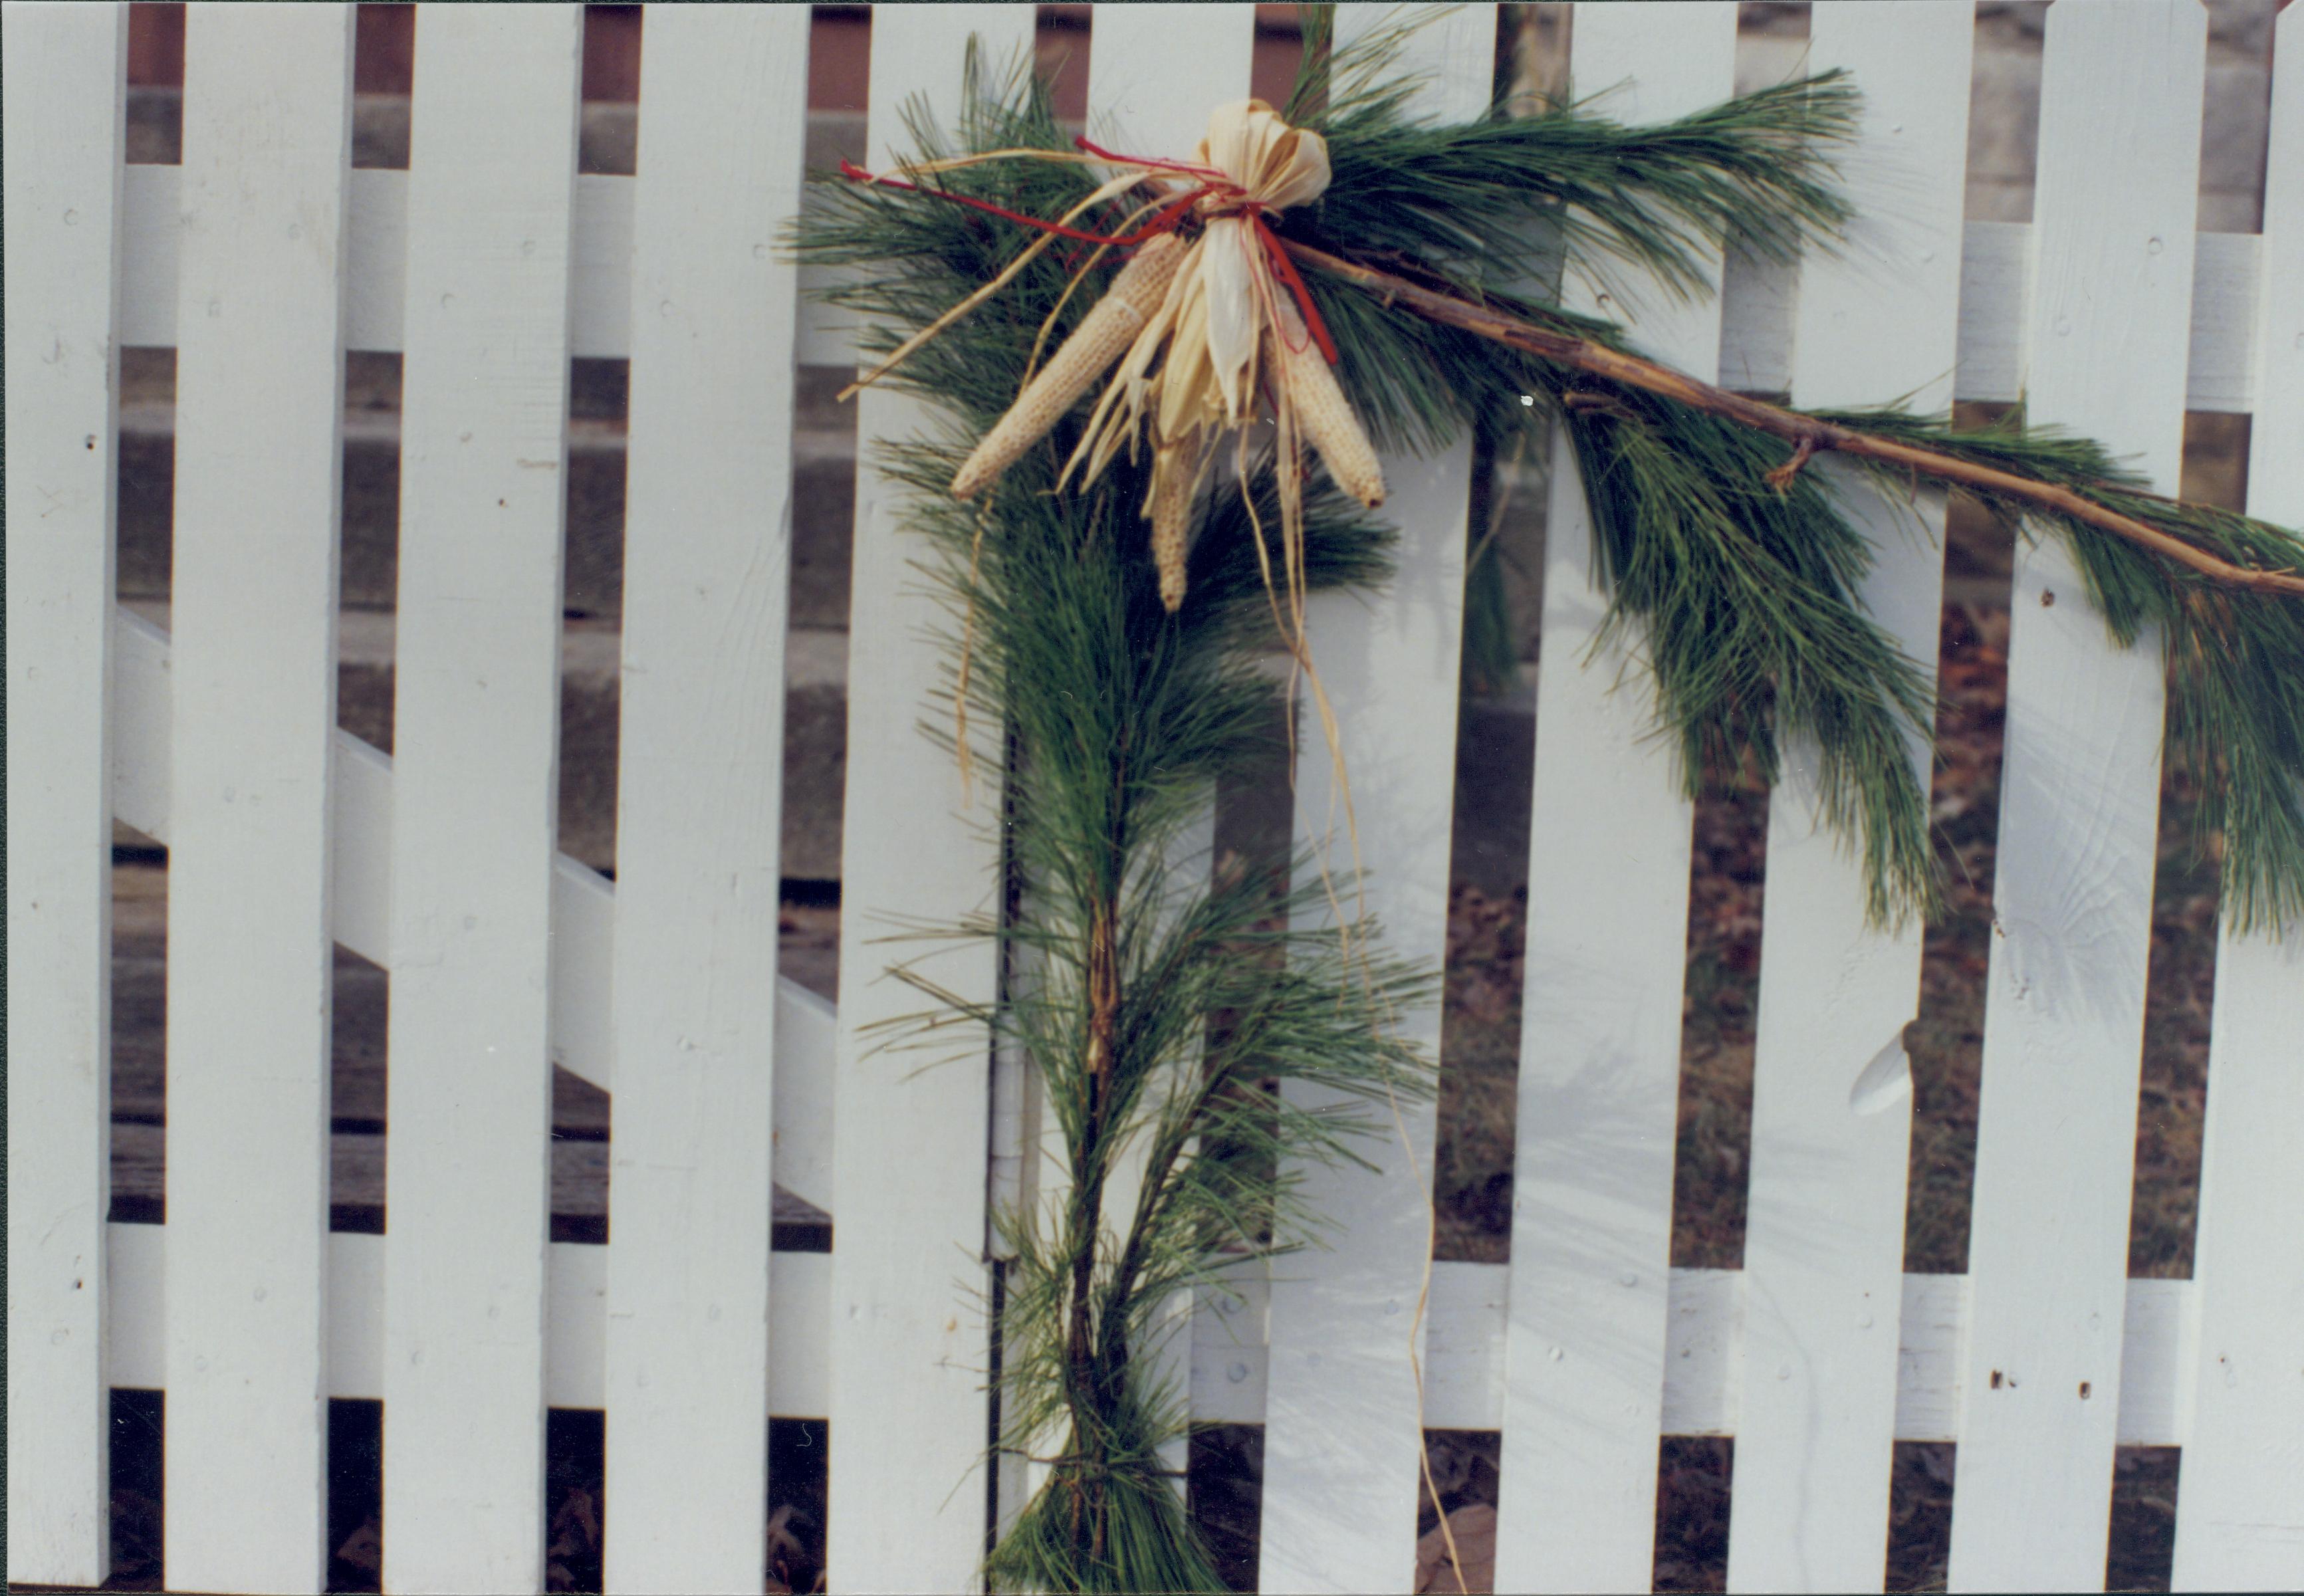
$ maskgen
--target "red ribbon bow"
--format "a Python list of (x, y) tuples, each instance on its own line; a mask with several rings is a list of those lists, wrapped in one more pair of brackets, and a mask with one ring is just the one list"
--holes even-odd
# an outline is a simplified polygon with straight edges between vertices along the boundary
[(1277, 273), (1296, 301), (1309, 331), (1330, 365), (1339, 363), (1339, 353), (1300, 273), (1265, 217), (1263, 205), (1250, 199), (1235, 183), (1209, 168), (1178, 162), (1117, 155), (1078, 136), (1073, 144), (1084, 152), (1117, 164), (1151, 167), (1198, 178), (1197, 186), (1164, 207), (1139, 229), (1125, 234), (1095, 233), (1033, 216), (984, 200), (886, 176), (877, 176), (843, 159), (839, 170), (849, 180), (895, 188), (973, 208), (1030, 228), (1082, 242), (1129, 250), (1160, 234), (1173, 232), (1200, 201), (1213, 198), (1242, 210), (1266, 249)]

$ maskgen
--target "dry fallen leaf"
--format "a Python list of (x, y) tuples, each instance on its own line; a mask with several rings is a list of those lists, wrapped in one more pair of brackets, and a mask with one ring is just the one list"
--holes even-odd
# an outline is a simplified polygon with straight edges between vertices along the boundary
[[(1447, 1528), (1453, 1534), (1464, 1591), (1478, 1596), (1494, 1590), (1496, 1524), (1495, 1508), (1482, 1503), (1461, 1507), (1448, 1515)], [(1453, 1593), (1459, 1592), (1458, 1568), (1451, 1566), (1446, 1537), (1438, 1526), (1419, 1540), (1416, 1592)]]
[(335, 1550), (335, 1558), (351, 1566), (368, 1574), (379, 1573), (381, 1565), (380, 1522), (376, 1515), (372, 1515)]

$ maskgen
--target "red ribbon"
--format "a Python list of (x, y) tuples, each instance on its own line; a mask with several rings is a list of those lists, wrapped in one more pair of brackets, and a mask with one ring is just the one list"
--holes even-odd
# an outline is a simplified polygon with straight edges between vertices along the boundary
[(1241, 207), (1300, 308), (1308, 329), (1329, 365), (1339, 363), (1339, 352), (1302, 278), (1263, 215), (1265, 208), (1228, 179), (1209, 174), (1213, 169), (1178, 162), (1117, 155), (1078, 136), (1074, 145), (1085, 152), (1108, 161), (1152, 167), (1200, 179), (1197, 186), (1162, 208), (1141, 227), (1127, 234), (1097, 233), (1033, 216), (978, 199), (887, 176), (877, 176), (843, 159), (840, 167), (842, 176), (852, 181), (895, 188), (973, 208), (1028, 227), (1086, 243), (1131, 250), (1156, 235), (1173, 232), (1199, 201), (1213, 197)]
[(1307, 327), (1329, 365), (1339, 364), (1340, 355), (1305, 284), (1278, 237), (1268, 225), (1260, 211), (1251, 214), (1249, 220), (1266, 249), (1280, 276), (1292, 292), (1300, 307)]
[(841, 165), (842, 175), (851, 180), (915, 192), (932, 199), (963, 205), (1026, 226), (1083, 242), (1107, 245), (1126, 249), (1134, 247), (1162, 232), (1171, 231), (1189, 206), (1201, 197), (1199, 193), (1189, 194), (1156, 216), (1146, 226), (1131, 234), (1120, 235), (1092, 233), (1027, 215), (983, 200), (943, 190), (930, 189), (891, 176), (877, 176), (843, 159)]

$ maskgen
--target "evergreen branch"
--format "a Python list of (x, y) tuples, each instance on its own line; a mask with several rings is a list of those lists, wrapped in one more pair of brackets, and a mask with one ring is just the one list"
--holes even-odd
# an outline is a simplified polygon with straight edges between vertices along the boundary
[[(1278, 559), (1278, 483), (1267, 459), (1208, 497), (1182, 610), (1165, 614), (1138, 520), (1149, 471), (1123, 457), (1091, 491), (1052, 494), (1057, 467), (1079, 435), (1076, 415), (1002, 477), (982, 507), (955, 504), (946, 489), (961, 455), (1012, 401), (1045, 322), (1054, 343), (1093, 305), (1105, 265), (1076, 293), (1066, 265), (1044, 257), (921, 350), (892, 379), (934, 400), (950, 420), (937, 437), (883, 450), (881, 469), (902, 488), (957, 649), (971, 660), (945, 683), (1005, 743), (980, 756), (1007, 766), (1005, 832), (1021, 909), (958, 929), (998, 941), (1019, 974), (998, 1006), (963, 1004), (909, 968), (903, 975), (936, 1006), (908, 1026), (927, 1039), (957, 1017), (985, 1023), (1040, 1072), (1067, 1178), (1063, 1201), (996, 1218), (1013, 1254), (1003, 1316), (1002, 1449), (1054, 1456), (1047, 1481), (988, 1559), (998, 1589), (1221, 1590), (1158, 1454), (1190, 1418), (1143, 1356), (1156, 1306), (1175, 1290), (1213, 1278), (1235, 1246), (1277, 1252), (1312, 1234), (1290, 1165), (1354, 1157), (1350, 1143), (1380, 1133), (1374, 1116), (1304, 1111), (1266, 1086), (1293, 1077), (1320, 1081), (1367, 1100), (1429, 1090), (1429, 1065), (1383, 1032), (1382, 1014), (1430, 992), (1366, 952), (1370, 929), (1259, 930), (1274, 909), (1269, 870), (1196, 888), (1165, 863), (1178, 836), (1205, 812), (1216, 778), (1264, 754), (1275, 731), (1261, 658), (1275, 625), (1261, 567)], [(800, 226), (805, 256), (854, 267), (831, 297), (873, 319), (866, 342), (883, 350), (944, 315), (1036, 236), (1026, 226), (967, 208), (916, 203), (891, 191), (824, 184)], [(1304, 586), (1309, 590), (1375, 584), (1388, 576), (1393, 533), (1317, 480), (1305, 495)], [(1091, 187), (1074, 166), (990, 162), (937, 177), (944, 187), (1027, 216), (1063, 215)], [(972, 94), (961, 139), (970, 149), (1059, 142), (1043, 89), (1018, 76), (1006, 100)], [(1229, 1092), (1155, 1091), (1221, 1014), (1233, 1020), (1208, 1062)], [(1131, 1212), (1115, 1212), (1109, 1174), (1127, 1147), (1167, 1147)], [(958, 740), (951, 717), (928, 722), (932, 735)]]
[[(2125, 647), (2159, 627), (2170, 666), (2170, 748), (2201, 779), (2198, 840), (2222, 837), (2226, 917), (2240, 931), (2304, 920), (2304, 539), (2260, 520), (2158, 496), (2096, 444), (2012, 423), (1968, 430), (1894, 409), (1801, 412), (1716, 387), (1622, 349), (1612, 328), (1450, 282), (1435, 273), (1410, 276), (1288, 239), (1284, 246), (1320, 280), (1349, 284), (1378, 313), (1404, 307), (1436, 328), (1529, 359), (1512, 378), (1554, 399), (1579, 451), (1614, 611), (1648, 616), (1661, 707), (1682, 734), (1691, 791), (1702, 768), (1754, 755), (1764, 777), (1775, 769), (1775, 725), (1817, 734), (1826, 817), (1839, 831), (1865, 838), (1873, 920), (1933, 911), (1937, 888), (1925, 835), (1926, 796), (1896, 757), (1895, 718), (1924, 743), (1932, 730), (1924, 689), (1851, 595), (1866, 556), (1847, 546), (1852, 531), (1804, 469), (1817, 454), (1835, 453), (1896, 488), (1927, 477), (2015, 520), (2065, 537), (2113, 637)], [(1763, 437), (1792, 444), (1789, 457), (1766, 461), (1749, 445)], [(1732, 594), (1723, 606), (1693, 596)]]
[(1499, 257), (1498, 240), (1529, 236), (1539, 225), (1577, 267), (1605, 284), (1619, 267), (1631, 267), (1681, 299), (1712, 292), (1708, 258), (1733, 238), (1769, 260), (1791, 260), (1804, 245), (1835, 237), (1854, 211), (1837, 184), (1829, 153), (1854, 135), (1859, 98), (1844, 72), (1836, 71), (1749, 93), (1667, 123), (1626, 125), (1596, 112), (1593, 100), (1529, 108), (1504, 99), (1466, 123), (1441, 123), (1413, 111), (1419, 82), (1400, 70), (1399, 54), (1421, 22), (1412, 16), (1329, 53), (1325, 14), (1311, 37), (1286, 119), (1326, 139), (1334, 176), (1328, 191), (1309, 208), (1288, 214), (1289, 230), (1312, 242), (1340, 241), (1364, 253), (1391, 254), (1443, 270), (1485, 272), (1501, 264), (1515, 278), (1521, 262)]
[[(1599, 113), (1594, 102), (1528, 104), (1505, 98), (1467, 123), (1449, 124), (1418, 116), (1398, 56), (1417, 21), (1379, 29), (1330, 56), (1328, 7), (1306, 6), (1307, 55), (1288, 118), (1326, 137), (1334, 181), (1317, 202), (1275, 219), (1283, 236), (1435, 284), (1461, 284), (1495, 298), (1568, 271), (1621, 299), (1700, 297), (1712, 292), (1717, 253), (1728, 245), (1783, 261), (1804, 250), (1835, 249), (1852, 208), (1837, 184), (1831, 156), (1855, 133), (1858, 94), (1835, 72), (1764, 89), (1662, 124), (1626, 125)], [(1467, 426), (1491, 427), (1530, 390), (1520, 361), (1461, 331), (1389, 313), (1366, 297), (1315, 277), (1315, 298), (1346, 353), (1343, 375), (1354, 405), (1379, 441), (1427, 452)], [(1605, 334), (1607, 325), (1545, 308), (1548, 319)]]
[(2141, 496), (2131, 489), (2114, 496), (2031, 478), (1990, 463), (1735, 393), (1590, 337), (1546, 327), (1462, 294), (1433, 289), (1395, 273), (1354, 262), (1291, 237), (1283, 245), (1300, 263), (1350, 282), (1444, 325), (1622, 386), (1649, 393), (1795, 444), (1796, 454), (1769, 481), (1780, 488), (1813, 455), (1835, 451), (1900, 471), (1912, 472), (2114, 535), (2220, 582), (2256, 591), (2304, 598), (2304, 548), (2295, 567), (2241, 566), (2143, 519)]

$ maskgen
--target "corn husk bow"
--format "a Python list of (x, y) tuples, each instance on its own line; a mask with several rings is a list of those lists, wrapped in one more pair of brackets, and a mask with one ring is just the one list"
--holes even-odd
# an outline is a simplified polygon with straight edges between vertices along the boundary
[(1277, 275), (1285, 260), (1263, 216), (1317, 198), (1330, 181), (1326, 148), (1320, 136), (1289, 126), (1266, 103), (1254, 99), (1216, 109), (1190, 164), (1100, 155), (1122, 174), (1163, 185), (1163, 211), (1173, 215), (1174, 185), (1183, 183), (1200, 231), (1188, 242), (1173, 232), (1153, 235), (955, 474), (951, 491), (972, 499), (1050, 429), (1109, 370), (1088, 423), (1059, 481), (1093, 482), (1115, 455), (1148, 433), (1154, 467), (1146, 505), (1164, 604), (1173, 612), (1183, 598), (1190, 511), (1222, 437), (1244, 437), (1264, 396), (1277, 431), (1283, 546), (1293, 589), (1301, 535), (1302, 443), (1315, 446), (1337, 483), (1369, 507), (1383, 500), (1383, 476), (1372, 446), (1338, 386), (1326, 353)]

